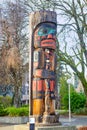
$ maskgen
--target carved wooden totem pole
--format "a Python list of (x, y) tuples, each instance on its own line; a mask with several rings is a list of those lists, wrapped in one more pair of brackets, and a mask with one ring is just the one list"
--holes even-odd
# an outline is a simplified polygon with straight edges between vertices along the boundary
[(56, 123), (58, 122), (58, 118), (56, 114), (55, 113), (55, 89), (56, 85), (55, 82), (56, 76), (55, 78), (56, 62), (56, 56), (55, 52), (56, 46), (56, 30), (57, 28), (56, 13), (52, 11), (36, 11), (38, 12), (31, 13), (30, 18), (30, 57), (32, 57), (28, 60), (30, 60), (29, 78), (30, 84), (30, 91), (31, 89), (30, 96), (30, 101), (31, 105), (30, 112), (31, 110), (30, 115), (34, 116), (36, 118), (36, 122), (49, 123)]

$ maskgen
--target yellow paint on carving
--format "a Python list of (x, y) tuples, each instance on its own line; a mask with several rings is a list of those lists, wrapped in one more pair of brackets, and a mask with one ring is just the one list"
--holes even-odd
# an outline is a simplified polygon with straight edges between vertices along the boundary
[[(45, 112), (45, 108), (44, 105), (45, 107), (44, 100), (42, 99), (33, 99), (32, 103), (33, 101), (33, 107), (34, 105), (33, 110), (33, 115), (41, 115)], [(50, 114), (54, 114), (55, 112), (55, 100), (50, 100)]]
[(43, 99), (33, 99), (33, 115), (42, 115), (44, 111), (44, 103)]

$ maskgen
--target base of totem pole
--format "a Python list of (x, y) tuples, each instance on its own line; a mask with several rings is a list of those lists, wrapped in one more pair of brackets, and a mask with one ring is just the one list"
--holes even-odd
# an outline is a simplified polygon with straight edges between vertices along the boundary
[(62, 126), (56, 125), (55, 124), (51, 126), (38, 126), (40, 127), (36, 126), (35, 129), (36, 130), (77, 130), (76, 126), (64, 126), (60, 125)]
[(45, 124), (56, 123), (60, 122), (59, 121), (59, 115), (44, 115), (43, 117), (43, 121), (41, 121)]
[(59, 122), (59, 115), (58, 114), (56, 115), (48, 115), (38, 116), (34, 116), (35, 118), (35, 126), (55, 126), (53, 125), (58, 126), (62, 124)]

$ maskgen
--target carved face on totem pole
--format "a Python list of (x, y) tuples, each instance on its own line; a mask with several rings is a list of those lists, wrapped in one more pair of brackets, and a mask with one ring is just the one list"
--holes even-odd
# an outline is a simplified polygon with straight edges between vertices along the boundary
[(42, 23), (36, 27), (34, 34), (34, 44), (35, 48), (40, 47), (47, 48), (56, 49), (56, 25), (53, 23)]

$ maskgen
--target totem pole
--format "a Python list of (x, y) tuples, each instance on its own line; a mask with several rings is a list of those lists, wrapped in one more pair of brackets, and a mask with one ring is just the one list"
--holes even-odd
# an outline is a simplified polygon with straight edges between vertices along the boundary
[(30, 90), (30, 102), (31, 106), (30, 111), (30, 115), (35, 116), (36, 120), (36, 122), (50, 123), (54, 123), (58, 122), (58, 118), (55, 113), (55, 89), (56, 85), (55, 81), (56, 77), (55, 73), (56, 67), (56, 56), (55, 52), (56, 46), (56, 30), (57, 28), (56, 13), (52, 11), (36, 11), (38, 12), (31, 13), (30, 18), (30, 60), (29, 72)]

